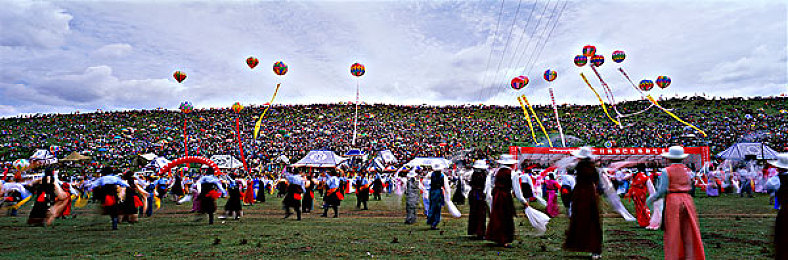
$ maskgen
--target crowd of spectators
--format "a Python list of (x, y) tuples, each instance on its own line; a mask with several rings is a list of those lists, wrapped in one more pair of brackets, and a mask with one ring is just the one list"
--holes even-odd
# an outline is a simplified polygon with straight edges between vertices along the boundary
[[(284, 155), (294, 162), (311, 150), (326, 149), (342, 154), (352, 148), (367, 150), (390, 149), (401, 162), (419, 156), (446, 156), (473, 147), (472, 157), (481, 158), (507, 152), (510, 145), (534, 145), (528, 126), (520, 106), (486, 106), (474, 105), (452, 106), (364, 104), (360, 106), (356, 144), (352, 144), (354, 104), (315, 104), (311, 105), (274, 105), (263, 120), (260, 136), (255, 140), (252, 136), (255, 120), (265, 107), (249, 106), (238, 114), (227, 108), (198, 109), (189, 114), (165, 109), (63, 114), (41, 114), (0, 119), (0, 162), (9, 163), (15, 159), (27, 158), (37, 149), (59, 146), (61, 158), (74, 151), (91, 156), (93, 166), (130, 166), (139, 154), (152, 153), (172, 159), (184, 156), (184, 125), (189, 137), (189, 155), (239, 155), (235, 125), (236, 118), (240, 119), (241, 137), (246, 158), (252, 166), (265, 165)], [(688, 146), (709, 146), (713, 155), (740, 140), (760, 141), (779, 151), (784, 151), (788, 145), (787, 99), (782, 97), (710, 99), (699, 96), (664, 100), (660, 103), (685, 120), (704, 130), (709, 136), (704, 137), (656, 108), (639, 115), (622, 119), (623, 127), (617, 126), (606, 117), (599, 105), (562, 105), (557, 108), (565, 134), (572, 137), (571, 146), (603, 146), (608, 143), (618, 147), (665, 147), (677, 144)], [(557, 138), (557, 126), (551, 106), (534, 106), (536, 111), (551, 136)], [(632, 113), (649, 107), (647, 101), (621, 102), (617, 107), (622, 114)], [(537, 136), (544, 136), (537, 127)]]

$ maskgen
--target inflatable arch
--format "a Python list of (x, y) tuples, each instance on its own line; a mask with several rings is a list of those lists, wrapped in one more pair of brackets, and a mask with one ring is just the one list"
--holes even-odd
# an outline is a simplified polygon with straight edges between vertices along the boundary
[(170, 170), (174, 167), (183, 164), (194, 163), (198, 163), (206, 165), (214, 169), (215, 171), (215, 175), (221, 175), (221, 172), (216, 163), (209, 159), (204, 157), (198, 156), (187, 156), (185, 157), (179, 158), (171, 162), (159, 170), (158, 175), (162, 175), (168, 172), (171, 178)]

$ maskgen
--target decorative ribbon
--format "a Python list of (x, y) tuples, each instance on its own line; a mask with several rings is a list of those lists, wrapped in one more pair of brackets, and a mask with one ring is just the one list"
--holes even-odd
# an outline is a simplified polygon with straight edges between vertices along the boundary
[(261, 126), (262, 120), (264, 116), (272, 105), (273, 105), (273, 101), (274, 101), (280, 87), (281, 83), (278, 83), (276, 87), (275, 91), (268, 105), (260, 116), (255, 125), (254, 134), (254, 139), (257, 139), (259, 131)]
[(683, 120), (671, 112), (660, 105), (658, 103), (651, 95), (646, 95), (647, 99), (651, 101), (654, 105), (664, 111), (664, 112), (672, 117), (678, 121), (688, 126), (689, 126), (697, 131), (705, 137), (707, 137), (707, 135), (704, 131), (693, 125)]
[(566, 143), (565, 138), (560, 120), (557, 107), (554, 96), (553, 89), (554, 88), (550, 87), (549, 90), (550, 95), (554, 112), (555, 115), (558, 128), (561, 138), (563, 148), (564, 147), (566, 147)]
[(189, 137), (187, 129), (187, 125), (188, 117), (185, 116), (183, 125), (184, 133), (184, 142), (185, 156), (189, 156), (188, 145), (188, 141)]
[(602, 107), (604, 112), (609, 119), (616, 124), (616, 125), (621, 126), (620, 122), (613, 119), (610, 115), (604, 102), (601, 97), (598, 93), (592, 86), (584, 75), (583, 73), (579, 73), (584, 81), (590, 89), (591, 89), (598, 99)]
[(531, 134), (532, 137), (535, 145), (536, 144), (539, 142), (536, 140), (535, 133), (533, 128), (533, 124), (532, 122), (529, 114), (522, 100), (522, 97), (517, 97), (518, 100), (525, 116), (528, 123), (528, 124)]
[(530, 111), (534, 116), (543, 133), (547, 139), (548, 143), (550, 147), (553, 147), (552, 143), (549, 136), (546, 131), (538, 115), (537, 115), (525, 96), (526, 95), (522, 95), (522, 99), (525, 104), (526, 104)]
[(250, 174), (250, 172), (248, 168), (247, 163), (245, 159), (245, 154), (244, 154), (242, 142), (240, 132), (239, 122), (239, 118), (237, 116), (236, 118), (236, 131), (237, 141), (240, 153), (241, 160), (243, 164), (244, 168), (245, 171)]

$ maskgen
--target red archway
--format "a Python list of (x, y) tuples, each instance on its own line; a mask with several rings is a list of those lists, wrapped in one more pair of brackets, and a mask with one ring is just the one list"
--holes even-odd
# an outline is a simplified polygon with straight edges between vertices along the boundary
[(170, 173), (170, 178), (171, 176), (170, 170), (174, 167), (183, 164), (194, 163), (198, 163), (206, 165), (214, 169), (215, 171), (215, 175), (221, 175), (221, 172), (216, 163), (209, 159), (204, 157), (198, 156), (184, 156), (186, 157), (179, 158), (171, 162), (159, 170), (158, 175), (162, 175), (166, 173)]

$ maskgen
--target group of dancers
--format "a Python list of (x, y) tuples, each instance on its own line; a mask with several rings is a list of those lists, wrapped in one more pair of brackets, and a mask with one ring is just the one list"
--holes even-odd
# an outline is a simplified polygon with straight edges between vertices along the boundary
[[(77, 183), (64, 181), (53, 167), (46, 168), (41, 178), (24, 181), (18, 177), (4, 180), (0, 192), (9, 215), (16, 215), (20, 205), (27, 201), (34, 203), (27, 220), (29, 225), (52, 226), (55, 218), (70, 216), (72, 204), (84, 207), (87, 192), (98, 205), (102, 214), (110, 216), (113, 231), (117, 229), (120, 222), (137, 223), (139, 216), (149, 216), (168, 193), (179, 204), (192, 200), (192, 212), (208, 215), (208, 224), (213, 224), (219, 197), (226, 197), (225, 213), (220, 218), (232, 217), (240, 219), (243, 205), (265, 201), (265, 194), (280, 188), (285, 219), (292, 216), (291, 208), (299, 221), (318, 204), (323, 210), (321, 217), (339, 217), (339, 207), (346, 194), (355, 193), (358, 210), (366, 210), (370, 195), (379, 200), (381, 195), (394, 192), (405, 197), (405, 224), (417, 223), (418, 206), (422, 206), (426, 222), (432, 230), (438, 229), (444, 205), (453, 217), (462, 216), (454, 204), (469, 203), (467, 234), (473, 238), (489, 240), (503, 247), (511, 247), (516, 231), (514, 220), (519, 205), (538, 236), (544, 233), (551, 218), (560, 217), (559, 203), (563, 204), (569, 221), (564, 248), (569, 251), (590, 253), (593, 258), (601, 258), (603, 238), (600, 201), (605, 198), (616, 213), (644, 228), (664, 230), (665, 259), (705, 259), (705, 254), (698, 223), (698, 218), (691, 194), (697, 184), (698, 175), (681, 163), (687, 156), (682, 147), (673, 146), (662, 156), (670, 162), (669, 166), (658, 171), (647, 171), (642, 166), (620, 178), (622, 165), (600, 168), (591, 148), (584, 147), (572, 153), (572, 160), (564, 165), (538, 174), (511, 155), (502, 155), (493, 169), (485, 160), (466, 162), (463, 169), (451, 171), (444, 165), (418, 166), (406, 165), (394, 174), (347, 174), (340, 169), (331, 169), (316, 173), (303, 168), (286, 168), (276, 181), (265, 178), (242, 178), (238, 176), (218, 175), (209, 167), (199, 176), (160, 178), (153, 176), (140, 176), (130, 171), (120, 173), (104, 167), (97, 178), (81, 180)], [(788, 154), (781, 154), (769, 167), (778, 180), (777, 188), (772, 187), (776, 205), (788, 203), (788, 192), (778, 184), (788, 178)], [(788, 256), (784, 246), (788, 225), (782, 223), (788, 214), (780, 207), (775, 228), (775, 246), (778, 260)], [(631, 215), (622, 204), (621, 197), (631, 199), (635, 206), (635, 216)], [(546, 214), (530, 206), (535, 202), (544, 205)], [(315, 192), (323, 196), (322, 204), (316, 203)]]
[[(566, 172), (559, 181), (553, 173), (547, 174), (537, 182), (535, 176), (528, 167), (515, 167), (519, 163), (512, 155), (502, 155), (496, 162), (500, 167), (491, 169), (485, 160), (477, 160), (471, 164), (466, 162), (466, 169), (458, 171), (455, 176), (459, 181), (455, 187), (465, 190), (469, 206), (467, 234), (473, 238), (489, 240), (503, 247), (510, 247), (516, 235), (514, 219), (517, 215), (515, 200), (524, 207), (524, 214), (539, 235), (545, 232), (550, 219), (560, 214), (558, 205), (560, 196), (570, 220), (564, 245), (564, 250), (590, 253), (593, 259), (601, 258), (603, 235), (600, 207), (601, 198), (606, 198), (614, 210), (628, 221), (637, 221), (640, 226), (655, 229), (663, 226), (665, 259), (706, 259), (694, 204), (689, 193), (694, 175), (682, 162), (687, 156), (682, 147), (674, 146), (663, 156), (671, 163), (660, 174), (655, 188), (649, 175), (642, 169), (633, 177), (629, 195), (635, 202), (638, 218), (633, 217), (623, 206), (616, 188), (610, 178), (619, 168), (599, 169), (591, 148), (584, 147), (572, 153), (573, 160), (564, 167)], [(432, 167), (432, 172), (416, 167), (407, 167), (400, 171), (401, 179), (398, 183), (398, 193), (406, 195), (406, 224), (415, 223), (420, 192), (422, 194), (427, 224), (433, 229), (437, 229), (442, 205), (448, 205), (451, 215), (459, 215), (447, 197), (451, 190), (443, 167), (437, 165)], [(538, 202), (546, 206), (546, 214), (530, 207), (531, 202)], [(462, 180), (467, 180), (467, 186), (462, 184)], [(649, 207), (655, 209), (653, 216)]]

